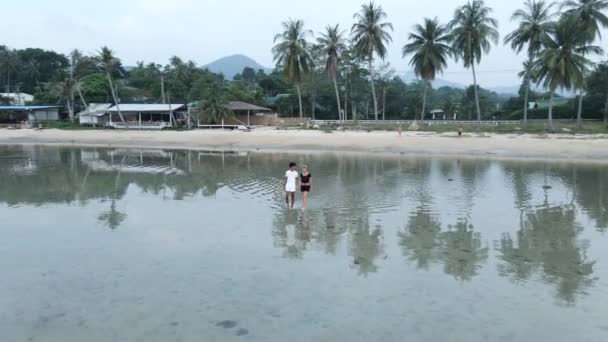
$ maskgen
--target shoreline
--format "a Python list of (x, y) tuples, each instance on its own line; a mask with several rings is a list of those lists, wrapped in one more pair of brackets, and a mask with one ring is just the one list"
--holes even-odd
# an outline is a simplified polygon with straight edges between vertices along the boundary
[(469, 134), (459, 137), (454, 133), (405, 132), (400, 136), (395, 132), (365, 132), (353, 131), (326, 133), (315, 130), (278, 130), (271, 128), (258, 128), (251, 132), (194, 130), (190, 131), (130, 131), (108, 130), (70, 130), (48, 129), (40, 130), (24, 129), (18, 130), (0, 129), (0, 145), (44, 145), (123, 148), (188, 149), (193, 150), (262, 152), (275, 153), (334, 153), (394, 156), (470, 158), (477, 159), (517, 159), (522, 160), (597, 163), (608, 164), (608, 135), (567, 135), (563, 134), (547, 135), (517, 134)]

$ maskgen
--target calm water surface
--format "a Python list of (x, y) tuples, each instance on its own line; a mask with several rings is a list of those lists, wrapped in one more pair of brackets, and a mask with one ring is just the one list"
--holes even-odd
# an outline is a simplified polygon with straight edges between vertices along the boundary
[[(380, 158), (353, 156), (302, 156), (149, 150), (31, 147), (0, 147), (0, 341), (92, 341), (495, 341), (608, 341), (608, 167), (586, 165), (440, 159)], [(282, 176), (289, 160), (310, 164), (314, 183), (309, 211), (283, 209)]]

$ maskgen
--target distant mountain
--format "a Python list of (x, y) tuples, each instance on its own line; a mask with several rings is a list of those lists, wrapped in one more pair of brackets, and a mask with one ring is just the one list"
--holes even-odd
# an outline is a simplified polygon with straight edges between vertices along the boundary
[(228, 79), (233, 79), (235, 75), (242, 72), (245, 67), (250, 67), (257, 71), (257, 70), (261, 69), (267, 72), (271, 71), (272, 69), (267, 68), (258, 63), (250, 57), (240, 54), (233, 55), (221, 58), (202, 67), (206, 68), (215, 73), (221, 73)]

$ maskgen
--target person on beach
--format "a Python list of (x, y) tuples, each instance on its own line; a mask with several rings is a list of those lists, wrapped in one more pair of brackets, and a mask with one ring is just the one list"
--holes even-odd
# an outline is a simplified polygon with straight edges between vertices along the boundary
[(285, 181), (284, 186), (286, 194), (286, 203), (288, 207), (293, 209), (295, 200), (295, 195), (297, 187), (297, 183), (299, 176), (298, 172), (296, 170), (296, 163), (290, 161), (289, 168), (285, 174)]
[(300, 175), (300, 189), (302, 193), (303, 205), (303, 209), (307, 209), (308, 198), (312, 185), (312, 176), (309, 170), (308, 166), (304, 165), (302, 169), (302, 171)]

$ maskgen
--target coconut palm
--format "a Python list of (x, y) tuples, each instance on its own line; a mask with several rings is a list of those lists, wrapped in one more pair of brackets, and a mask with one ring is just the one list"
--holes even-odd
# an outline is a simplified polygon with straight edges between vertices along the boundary
[(534, 62), (533, 71), (538, 77), (538, 83), (542, 82), (545, 88), (550, 91), (550, 102), (548, 116), (548, 124), (550, 129), (553, 130), (553, 119), (552, 115), (554, 94), (558, 88), (569, 90), (583, 83), (585, 75), (592, 63), (586, 56), (591, 53), (602, 53), (601, 47), (585, 44), (581, 45), (580, 31), (574, 29), (577, 24), (576, 18), (572, 16), (563, 16), (556, 25), (555, 31), (547, 40), (545, 49), (539, 53), (538, 59)]
[(592, 43), (597, 37), (601, 38), (601, 28), (608, 28), (608, 16), (606, 12), (608, 9), (608, 0), (567, 0), (562, 5), (562, 9), (567, 9), (564, 15), (574, 15), (577, 19), (577, 26), (582, 27), (585, 31), (588, 43)]
[(392, 24), (386, 21), (387, 15), (382, 7), (372, 2), (368, 4), (364, 4), (359, 12), (353, 15), (357, 22), (353, 25), (351, 31), (354, 44), (354, 49), (357, 54), (368, 62), (371, 89), (373, 101), (375, 119), (378, 120), (378, 105), (377, 96), (375, 91), (373, 66), (374, 56), (377, 55), (380, 59), (385, 60), (387, 53), (386, 45), (393, 40), (389, 32), (393, 30)]
[(447, 28), (439, 24), (437, 18), (433, 19), (425, 18), (424, 25), (416, 25), (413, 32), (409, 35), (410, 42), (403, 47), (403, 57), (411, 55), (410, 65), (414, 68), (414, 71), (417, 76), (423, 79), (425, 83), (421, 117), (423, 122), (426, 108), (427, 92), (431, 81), (435, 80), (436, 75), (444, 70), (447, 66), (447, 59), (451, 53)]
[(473, 76), (475, 101), (476, 106), (478, 127), (480, 126), (481, 118), (481, 111), (479, 102), (479, 98), (475, 65), (480, 63), (483, 55), (489, 53), (491, 47), (491, 43), (497, 43), (499, 38), (499, 34), (497, 30), (498, 24), (497, 20), (490, 16), (492, 9), (486, 6), (483, 0), (472, 0), (455, 11), (454, 18), (447, 27), (452, 31), (451, 38), (453, 52), (456, 60), (462, 59), (466, 68), (471, 68)]
[[(601, 28), (608, 28), (608, 16), (604, 13), (608, 8), (608, 0), (570, 0), (563, 3), (562, 9), (567, 9), (563, 16), (573, 16), (577, 24), (576, 28), (581, 30), (581, 38), (582, 44), (591, 43), (597, 38), (601, 38)], [(584, 93), (584, 83), (576, 85), (579, 91), (577, 118), (577, 124), (582, 125), (582, 105)]]
[(529, 94), (532, 78), (530, 74), (530, 67), (539, 52), (543, 47), (543, 42), (547, 41), (553, 27), (551, 8), (555, 5), (542, 0), (527, 0), (524, 4), (524, 8), (516, 10), (512, 16), (512, 21), (519, 21), (519, 27), (506, 36), (504, 42), (511, 45), (512, 49), (519, 53), (527, 46), (528, 61), (524, 65), (524, 71), (522, 75), (525, 89), (524, 102), (523, 122), (527, 124), (528, 116), (528, 110)]
[(338, 86), (337, 82), (338, 66), (341, 54), (347, 49), (344, 37), (344, 32), (340, 30), (339, 25), (334, 26), (327, 26), (325, 31), (317, 40), (322, 52), (326, 55), (326, 71), (329, 77), (333, 80), (336, 96), (339, 120), (342, 120), (342, 111)]
[(119, 70), (120, 66), (120, 60), (114, 56), (114, 52), (106, 46), (103, 46), (99, 51), (96, 57), (96, 61), (99, 68), (105, 73), (116, 108), (121, 121), (128, 129), (128, 125), (121, 112), (120, 109), (119, 101), (116, 95), (116, 91), (114, 87), (112, 75)]
[(276, 63), (278, 68), (282, 68), (285, 76), (288, 80), (294, 83), (297, 92), (299, 104), (299, 113), (301, 119), (303, 116), (303, 110), (301, 92), (301, 84), (304, 74), (308, 72), (312, 66), (312, 57), (308, 48), (308, 43), (306, 39), (312, 32), (304, 29), (304, 22), (301, 20), (295, 20), (291, 19), (282, 23), (283, 32), (275, 36), (274, 40), (275, 46), (272, 48), (273, 58)]
[(204, 100), (200, 104), (199, 110), (199, 114), (204, 114), (210, 122), (216, 123), (221, 121), (222, 129), (224, 126), (224, 120), (229, 117), (233, 115), (233, 113), (228, 106), (228, 102), (226, 98), (222, 88), (220, 86), (214, 84), (210, 88)]

